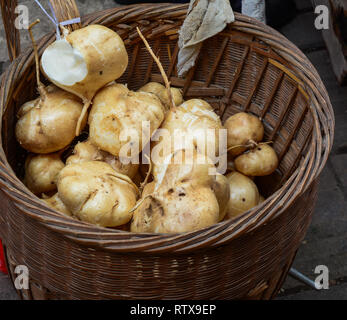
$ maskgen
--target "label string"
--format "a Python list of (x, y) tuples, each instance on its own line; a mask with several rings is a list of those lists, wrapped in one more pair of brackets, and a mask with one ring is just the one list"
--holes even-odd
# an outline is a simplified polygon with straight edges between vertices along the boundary
[(36, 3), (47, 16), (55, 26), (56, 28), (56, 36), (57, 40), (60, 40), (61, 38), (59, 26), (61, 25), (62, 26), (70, 25), (75, 23), (79, 23), (81, 22), (81, 18), (80, 17), (64, 21), (59, 23), (59, 22), (56, 16), (53, 8), (50, 2), (48, 2), (52, 15), (53, 16), (50, 15), (38, 0), (35, 0)]

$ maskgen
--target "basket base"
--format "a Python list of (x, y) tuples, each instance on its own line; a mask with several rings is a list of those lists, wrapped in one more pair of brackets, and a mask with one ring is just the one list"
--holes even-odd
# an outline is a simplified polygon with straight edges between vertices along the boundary
[[(7, 267), (13, 284), (19, 275), (15, 272), (17, 267), (21, 265), (27, 265), (29, 269), (28, 287), (17, 291), (20, 298), (24, 300), (63, 300), (80, 299), (84, 300), (127, 299), (131, 300), (158, 299), (180, 300), (184, 298), (188, 300), (213, 300), (217, 299), (228, 300), (270, 300), (276, 297), (284, 282), (295, 258), (299, 246), (305, 235), (311, 220), (315, 203), (317, 199), (318, 182), (316, 181), (294, 205), (293, 210), (286, 215), (279, 216), (280, 224), (284, 229), (279, 230), (281, 235), (285, 235), (285, 230), (289, 225), (288, 221), (292, 221), (293, 215), (300, 219), (300, 233), (292, 234), (291, 243), (279, 246), (283, 251), (283, 256), (278, 260), (275, 256), (266, 263), (266, 269), (259, 259), (259, 266), (253, 264), (254, 260), (250, 255), (248, 263), (255, 271), (249, 274), (249, 280), (242, 283), (243, 287), (230, 285), (222, 294), (219, 288), (208, 292), (203, 296), (199, 295), (200, 291), (193, 292), (191, 296), (179, 291), (182, 287), (186, 288), (188, 279), (182, 282), (178, 277), (173, 288), (179, 292), (174, 295), (150, 295), (144, 296), (149, 285), (155, 284), (155, 278), (148, 278), (145, 286), (140, 287), (141, 283), (129, 294), (125, 295), (127, 288), (125, 284), (117, 289), (113, 287), (103, 291), (82, 293), (69, 285), (66, 290), (57, 286), (57, 282), (50, 277), (44, 276), (42, 272), (35, 272), (36, 265), (32, 265), (23, 253), (18, 252), (18, 246), (12, 246), (4, 241), (4, 252), (6, 257)], [(258, 239), (264, 234), (268, 234), (273, 228), (272, 224), (278, 225), (279, 222), (275, 220), (251, 233), (242, 241), (259, 243)], [(232, 246), (225, 246), (213, 251), (215, 255), (222, 256), (229, 262), (236, 249), (243, 245), (238, 238)], [(223, 274), (223, 280), (228, 279), (229, 283), (235, 283), (240, 279), (228, 275), (232, 268)], [(113, 270), (118, 266), (116, 262), (125, 257), (116, 255), (114, 259), (115, 263)], [(155, 263), (156, 259), (147, 261), (148, 257), (143, 256), (148, 265)], [(214, 261), (215, 257), (210, 251), (211, 261)], [(261, 268), (261, 272), (257, 272), (255, 268)], [(136, 257), (135, 262), (141, 259)], [(129, 266), (133, 261), (128, 261)], [(162, 259), (168, 259), (165, 255)], [(79, 273), (75, 273), (76, 278)], [(108, 260), (112, 259), (111, 255)], [(201, 258), (197, 259), (201, 262)], [(224, 287), (226, 282), (223, 282)]]
[[(284, 268), (277, 273), (272, 275), (271, 279), (262, 281), (249, 291), (247, 295), (238, 298), (244, 300), (270, 300), (275, 298), (283, 284), (294, 261), (296, 253), (290, 259), (289, 263), (284, 266)], [(20, 290), (16, 289), (18, 295), (21, 300), (71, 300), (70, 296), (66, 294), (55, 292), (44, 287), (37, 281), (35, 279), (29, 278), (28, 285), (28, 289), (25, 288)], [(8, 265), (9, 274), (13, 285), (18, 276), (15, 271), (18, 264), (16, 263), (9, 252), (5, 249)], [(228, 300), (227, 296), (225, 300)]]

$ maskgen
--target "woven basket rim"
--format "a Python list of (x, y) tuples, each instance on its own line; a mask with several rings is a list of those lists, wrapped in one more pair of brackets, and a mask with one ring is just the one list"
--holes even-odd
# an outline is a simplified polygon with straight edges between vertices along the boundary
[[(319, 175), (325, 164), (330, 151), (333, 139), (334, 119), (332, 108), (327, 92), (317, 72), (308, 59), (298, 48), (282, 35), (271, 28), (252, 18), (236, 13), (232, 29), (251, 33), (266, 43), (271, 45), (278, 54), (291, 63), (295, 73), (299, 74), (311, 99), (310, 111), (314, 120), (314, 127), (310, 149), (295, 172), (288, 179), (284, 185), (261, 204), (235, 220), (224, 221), (199, 231), (180, 234), (136, 234), (124, 231), (108, 229), (81, 222), (63, 215), (53, 210), (31, 193), (17, 177), (7, 160), (1, 145), (0, 166), (0, 185), (4, 191), (25, 214), (70, 239), (84, 245), (100, 247), (106, 250), (121, 252), (139, 252), (158, 253), (171, 251), (180, 252), (185, 252), (222, 245), (246, 232), (250, 232), (259, 226), (285, 211), (313, 182)], [(93, 23), (108, 24), (115, 16), (120, 17), (145, 8), (150, 16), (166, 14), (179, 16), (187, 10), (187, 5), (161, 4), (142, 4), (110, 9), (82, 17), (83, 26)], [(29, 48), (18, 57), (13, 61), (2, 78), (0, 97), (1, 116), (6, 106), (7, 97), (11, 94), (10, 85), (14, 83), (11, 75), (20, 70), (26, 70), (33, 62), (33, 50)], [(55, 39), (53, 31), (37, 42), (40, 51)], [(320, 86), (324, 90), (317, 90)], [(9, 85), (8, 78), (12, 81)]]

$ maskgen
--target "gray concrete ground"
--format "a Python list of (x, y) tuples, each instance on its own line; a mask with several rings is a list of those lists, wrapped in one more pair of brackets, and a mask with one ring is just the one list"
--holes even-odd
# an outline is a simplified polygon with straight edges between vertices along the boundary
[(322, 174), (320, 182), (319, 198), (311, 226), (294, 262), (294, 267), (313, 279), (317, 276), (314, 272), (315, 267), (319, 265), (325, 265), (329, 268), (330, 284), (330, 289), (317, 292), (288, 277), (279, 299), (347, 299), (347, 213), (346, 209), (347, 201), (347, 140), (346, 136), (347, 130), (347, 87), (342, 87), (338, 85), (330, 63), (330, 59), (320, 32), (314, 28), (314, 16), (310, 8), (310, 2), (306, 0), (307, 6), (303, 5), (305, 1), (299, 1), (303, 10), (292, 22), (281, 30), (283, 34), (304, 51), (318, 71), (329, 93), (336, 117), (335, 138), (332, 153)]
[(18, 297), (16, 292), (13, 287), (11, 282), (8, 276), (3, 274), (0, 271), (0, 300), (18, 300)]
[[(333, 73), (329, 56), (319, 31), (314, 28), (314, 17), (310, 0), (296, 0), (300, 11), (295, 20), (283, 28), (281, 32), (302, 49), (317, 69), (329, 92), (334, 109), (336, 118), (335, 140), (331, 156), (322, 174), (318, 202), (311, 226), (294, 262), (294, 267), (312, 279), (317, 276), (314, 272), (317, 265), (324, 265), (329, 268), (330, 284), (329, 290), (316, 291), (289, 277), (288, 277), (278, 298), (282, 300), (309, 299), (347, 299), (347, 168), (347, 140), (346, 136), (347, 130), (347, 87), (340, 87), (337, 82)], [(77, 0), (82, 14), (86, 14), (104, 8), (115, 7), (114, 0)], [(31, 0), (19, 1), (29, 5), (32, 21), (38, 17), (42, 19), (42, 23), (35, 29), (35, 35), (39, 37), (51, 29), (51, 25)], [(0, 299), (17, 299), (16, 295), (7, 276), (0, 274)], [(5, 46), (4, 33), (2, 21), (0, 21), (0, 74), (7, 65), (7, 52)], [(23, 47), (30, 45), (25, 30), (22, 34), (23, 42)]]

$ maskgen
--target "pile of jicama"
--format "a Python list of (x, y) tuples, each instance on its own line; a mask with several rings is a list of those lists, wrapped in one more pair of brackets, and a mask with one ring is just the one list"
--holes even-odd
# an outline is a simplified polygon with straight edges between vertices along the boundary
[[(25, 168), (24, 184), (50, 207), (61, 213), (88, 223), (133, 232), (160, 233), (178, 233), (198, 230), (228, 219), (233, 219), (264, 201), (253, 178), (272, 174), (278, 168), (278, 157), (269, 142), (264, 142), (264, 128), (260, 119), (254, 115), (242, 112), (229, 117), (224, 124), (208, 102), (200, 99), (184, 100), (179, 88), (171, 88), (161, 65), (138, 28), (139, 35), (161, 71), (165, 85), (151, 82), (136, 91), (129, 90), (126, 85), (116, 82), (128, 68), (128, 56), (124, 43), (117, 33), (101, 25), (91, 25), (70, 33), (65, 30), (63, 38), (54, 42), (44, 51), (40, 63), (35, 42), (31, 30), (37, 21), (28, 28), (34, 47), (39, 98), (24, 104), (19, 110), (16, 131), (17, 140), (28, 153)], [(221, 174), (216, 169), (216, 163), (207, 151), (212, 149), (214, 156), (225, 152), (229, 160), (228, 170)], [(200, 132), (192, 136), (191, 144), (178, 144), (174, 142), (178, 131), (184, 136), (194, 132)], [(225, 151), (221, 150), (219, 141), (221, 129), (228, 133)], [(40, 82), (40, 67), (43, 74), (52, 84), (45, 86)], [(144, 151), (159, 155), (155, 161)], [(83, 140), (80, 132), (88, 132), (88, 138)], [(156, 138), (160, 130), (165, 130), (166, 134)], [(203, 135), (205, 131), (213, 131), (213, 135)]]

